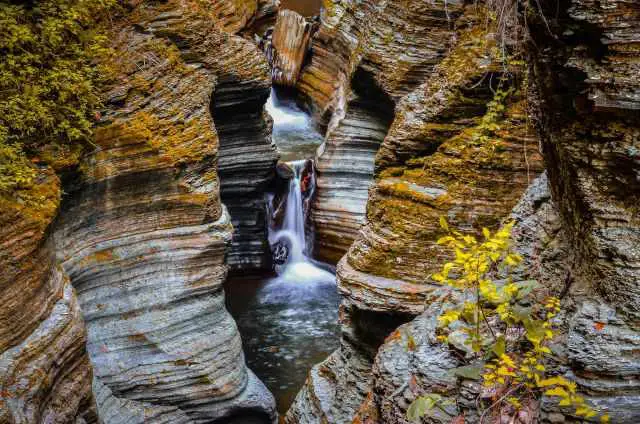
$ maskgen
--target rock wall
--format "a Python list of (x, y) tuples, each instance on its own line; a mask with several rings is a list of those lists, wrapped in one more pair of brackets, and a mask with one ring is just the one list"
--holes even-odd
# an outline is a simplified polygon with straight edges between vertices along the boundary
[(375, 155), (393, 120), (395, 106), (403, 96), (424, 81), (444, 55), (454, 36), (454, 24), (461, 11), (461, 2), (375, 2), (344, 2), (325, 2), (320, 28), (312, 39), (311, 57), (301, 72), (297, 86), (302, 101), (315, 116), (321, 127), (328, 128), (325, 144), (316, 159), (319, 175), (316, 199), (312, 216), (316, 234), (315, 255), (334, 263), (344, 254), (357, 235), (357, 231), (364, 221), (367, 192), (372, 181)]
[(295, 87), (300, 72), (309, 54), (311, 37), (314, 31), (314, 26), (302, 16), (291, 10), (285, 9), (279, 11), (275, 26), (269, 43), (265, 51), (271, 65), (272, 80), (274, 84), (291, 87)]
[(271, 84), (267, 62), (264, 57), (254, 45), (244, 40), (235, 37), (228, 40), (223, 51), (219, 52), (224, 68), (218, 71), (219, 78), (214, 91), (211, 109), (220, 142), (218, 167), (221, 184), (222, 200), (229, 210), (234, 228), (234, 241), (227, 260), (231, 271), (239, 274), (272, 270), (270, 247), (267, 240), (267, 221), (265, 201), (265, 191), (275, 177), (275, 167), (279, 156), (271, 140), (271, 119), (263, 108), (269, 96)]
[(355, 239), (364, 221), (366, 204), (370, 187), (373, 182), (375, 156), (390, 127), (395, 105), (385, 93), (379, 89), (368, 73), (359, 67), (353, 76), (351, 87), (352, 91), (345, 116), (328, 132), (324, 143), (316, 156), (317, 183), (310, 218), (314, 228), (315, 241), (314, 256), (330, 263), (337, 263)]
[(57, 262), (51, 231), (54, 219), (59, 209), (61, 190), (59, 179), (51, 169), (42, 169), (37, 177), (37, 182), (28, 192), (22, 191), (20, 201), (0, 197), (0, 238), (2, 242), (0, 253), (0, 301), (2, 305), (0, 309), (0, 423), (61, 423), (78, 422), (97, 423), (95, 400), (91, 389), (92, 371), (85, 345), (87, 336), (75, 293), (66, 274)]
[[(83, 156), (75, 173), (65, 174), (63, 203), (59, 210), (60, 185), (56, 176), (43, 177), (34, 198), (45, 210), (20, 203), (3, 215), (3, 260), (12, 272), (2, 276), (3, 316), (0, 379), (2, 387), (0, 422), (95, 422), (116, 423), (273, 422), (277, 419), (274, 398), (245, 364), (238, 329), (225, 307), (223, 286), (228, 267), (226, 261), (234, 230), (226, 207), (221, 203), (218, 160), (223, 163), (240, 137), (248, 144), (234, 154), (253, 153), (258, 164), (248, 163), (243, 181), (228, 179), (230, 187), (257, 185), (255, 192), (270, 179), (277, 158), (269, 141), (270, 125), (262, 112), (270, 86), (267, 63), (254, 45), (226, 31), (242, 25), (254, 2), (221, 2), (203, 10), (200, 2), (170, 1), (133, 6), (109, 28), (114, 54), (104, 63), (111, 79), (104, 93), (105, 110), (96, 115), (95, 149)], [(242, 129), (226, 119), (246, 119)], [(214, 125), (212, 115), (218, 115), (219, 130)], [(265, 221), (251, 224), (264, 230)], [(235, 113), (220, 113), (230, 107)]]
[[(400, 83), (394, 83), (394, 76), (378, 76), (377, 85), (392, 99), (396, 98), (395, 117), (375, 159), (376, 179), (369, 193), (365, 224), (346, 256), (338, 264), (338, 288), (343, 297), (341, 312), (342, 341), (340, 349), (312, 371), (306, 385), (287, 415), (286, 422), (351, 422), (371, 389), (374, 359), (385, 338), (400, 324), (423, 312), (434, 288), (427, 283), (427, 276), (443, 264), (445, 251), (434, 243), (440, 235), (439, 218), (442, 214), (457, 227), (476, 233), (483, 226), (495, 227), (507, 216), (529, 184), (543, 168), (534, 129), (528, 125), (526, 113), (526, 87), (521, 68), (511, 67), (507, 74), (496, 53), (494, 38), (483, 23), (482, 10), (471, 6), (456, 22), (456, 44), (421, 84), (404, 96)], [(407, 86), (414, 85), (412, 73), (406, 72)], [(496, 130), (486, 131), (489, 120), (496, 125)]]
[(612, 422), (628, 423), (637, 422), (640, 388), (637, 383), (640, 367), (634, 355), (638, 348), (638, 328), (636, 324), (640, 307), (638, 284), (640, 280), (640, 135), (639, 128), (640, 92), (638, 55), (640, 51), (640, 5), (634, 2), (612, 1), (606, 4), (590, 1), (573, 0), (563, 3), (559, 12), (548, 3), (543, 4), (545, 16), (557, 16), (546, 30), (541, 19), (531, 24), (532, 35), (539, 49), (531, 49), (533, 74), (537, 84), (538, 122), (551, 190), (574, 257), (571, 269), (556, 285), (568, 284), (562, 306), (568, 310), (566, 360), (581, 389), (596, 406), (608, 410)]
[[(614, 1), (606, 4), (577, 0), (560, 3), (542, 2), (543, 14), (528, 20), (534, 43), (528, 48), (530, 68), (528, 79), (518, 67), (509, 69), (500, 91), (507, 90), (497, 131), (490, 131), (491, 144), (477, 143), (497, 98), (489, 90), (505, 71), (491, 44), (498, 38), (481, 30), (471, 12), (458, 19), (457, 44), (423, 84), (396, 102), (396, 117), (376, 157), (376, 180), (369, 197), (366, 225), (338, 267), (338, 284), (344, 298), (341, 309), (342, 340), (340, 349), (313, 371), (286, 418), (287, 422), (407, 423), (406, 410), (411, 401), (423, 393), (437, 393), (454, 401), (458, 408), (445, 408), (431, 415), (428, 422), (449, 423), (462, 412), (467, 422), (479, 421), (476, 399), (480, 389), (477, 383), (453, 378), (447, 371), (462, 363), (435, 338), (436, 319), (445, 303), (441, 292), (425, 283), (426, 276), (441, 266), (443, 252), (429, 241), (437, 239), (436, 217), (443, 214), (457, 227), (473, 232), (480, 226), (497, 227), (543, 167), (534, 130), (528, 125), (527, 111), (536, 111), (537, 133), (548, 174), (534, 181), (512, 213), (516, 246), (525, 259), (522, 278), (534, 278), (563, 301), (554, 370), (576, 381), (581, 392), (597, 409), (610, 415), (612, 422), (637, 423), (638, 365), (634, 359), (637, 341), (638, 234), (640, 171), (638, 156), (638, 57), (640, 10), (635, 3)], [(539, 419), (543, 422), (584, 422), (549, 398), (542, 398)], [(393, 324), (417, 315), (414, 320), (381, 337)], [(410, 335), (415, 347), (408, 348)]]

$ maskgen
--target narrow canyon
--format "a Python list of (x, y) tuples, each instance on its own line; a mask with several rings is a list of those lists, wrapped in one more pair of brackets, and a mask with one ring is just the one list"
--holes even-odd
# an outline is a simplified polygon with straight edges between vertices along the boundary
[[(104, 53), (88, 58), (85, 65), (102, 73), (96, 89), (96, 109), (88, 112), (90, 140), (79, 148), (59, 140), (25, 141), (31, 130), (18, 132), (13, 106), (28, 115), (34, 105), (0, 98), (0, 424), (75, 424), (186, 423), (241, 424), (578, 423), (585, 422), (640, 423), (640, 4), (635, 0), (160, 0), (104, 0), (109, 9), (89, 19), (72, 12), (83, 0), (0, 3), (0, 50), (2, 54), (0, 96), (35, 92), (35, 84), (15, 83), (11, 71), (36, 81), (38, 71), (15, 58), (34, 46), (11, 13), (40, 15), (32, 30), (60, 32), (46, 15), (58, 12), (87, 32), (100, 27)], [(56, 100), (69, 116), (76, 98), (69, 95)], [(20, 143), (28, 178), (15, 171)], [(498, 287), (494, 298), (483, 292), (488, 284)], [(54, 80), (44, 79), (50, 90), (59, 90)], [(5, 173), (18, 182), (5, 186)], [(57, 44), (52, 34), (41, 43)]]

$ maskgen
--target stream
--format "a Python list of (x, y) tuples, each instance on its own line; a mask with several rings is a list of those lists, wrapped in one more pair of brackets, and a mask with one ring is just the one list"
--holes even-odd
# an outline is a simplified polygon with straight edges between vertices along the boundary
[[(270, 195), (266, 200), (269, 213), (269, 240), (277, 263), (274, 275), (251, 277), (237, 276), (228, 280), (225, 286), (229, 310), (236, 321), (242, 338), (247, 363), (275, 396), (279, 412), (285, 413), (303, 384), (311, 367), (323, 360), (338, 347), (338, 298), (333, 267), (314, 260), (310, 254), (311, 239), (305, 230), (309, 204), (315, 185), (312, 158), (323, 137), (314, 129), (310, 118), (291, 101), (280, 98), (274, 90), (266, 106), (274, 121), (273, 137), (292, 174), (286, 191), (276, 203), (276, 195)], [(273, 207), (278, 202), (280, 209)]]

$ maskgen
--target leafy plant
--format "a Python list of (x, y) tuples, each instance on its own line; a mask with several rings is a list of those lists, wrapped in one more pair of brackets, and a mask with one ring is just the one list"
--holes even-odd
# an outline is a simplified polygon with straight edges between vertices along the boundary
[(117, 0), (46, 0), (24, 4), (0, 2), (0, 106), (0, 195), (29, 185), (35, 173), (28, 158), (44, 146), (58, 144), (84, 144), (91, 138), (93, 118), (100, 103), (97, 87), (101, 76), (101, 68), (95, 64), (95, 59), (106, 52), (106, 39), (96, 24), (101, 14), (114, 5)]
[[(541, 395), (559, 398), (559, 406), (571, 407), (576, 417), (591, 418), (598, 414), (577, 392), (576, 384), (561, 375), (548, 376), (546, 366), (552, 352), (549, 346), (555, 336), (554, 319), (560, 310), (560, 299), (548, 296), (543, 303), (535, 301), (532, 294), (537, 285), (535, 281), (513, 281), (514, 270), (522, 263), (522, 257), (513, 251), (511, 243), (512, 221), (493, 233), (483, 228), (484, 241), (451, 229), (443, 217), (439, 224), (448, 234), (438, 240), (438, 244), (449, 247), (454, 253), (454, 260), (443, 265), (442, 270), (431, 276), (433, 280), (460, 292), (466, 300), (459, 305), (444, 310), (439, 317), (438, 340), (460, 347), (459, 339), (464, 340), (462, 348), (467, 351), (472, 364), (453, 370), (454, 374), (466, 378), (483, 380), (483, 398), (491, 398), (493, 403), (482, 412), (480, 422), (493, 414), (499, 419), (505, 413), (515, 417), (524, 407), (531, 407)], [(413, 420), (418, 419), (432, 406), (423, 397), (419, 397), (409, 409), (408, 417)], [(601, 422), (610, 422), (607, 414), (600, 416)]]

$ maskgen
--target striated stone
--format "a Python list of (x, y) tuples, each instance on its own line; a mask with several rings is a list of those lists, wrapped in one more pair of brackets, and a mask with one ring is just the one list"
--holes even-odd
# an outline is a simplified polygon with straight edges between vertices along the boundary
[(316, 157), (317, 179), (315, 196), (310, 218), (315, 228), (315, 256), (328, 262), (335, 263), (342, 257), (356, 237), (365, 217), (365, 211), (369, 188), (373, 182), (374, 164), (376, 154), (391, 124), (393, 116), (394, 105), (384, 92), (376, 90), (375, 81), (360, 68), (355, 74), (352, 83), (352, 99), (348, 102), (346, 116), (328, 132), (325, 141)]
[(322, 259), (335, 262), (344, 254), (357, 235), (357, 231), (364, 221), (367, 191), (371, 185), (375, 155), (388, 131), (394, 116), (394, 107), (404, 95), (423, 82), (433, 72), (434, 66), (442, 60), (455, 34), (454, 25), (462, 10), (460, 2), (429, 3), (421, 2), (373, 2), (356, 5), (350, 2), (336, 2), (326, 6), (318, 33), (313, 37), (312, 54), (309, 63), (303, 70), (298, 86), (303, 98), (328, 131), (324, 146), (317, 158), (319, 174), (317, 196), (313, 217), (317, 238), (315, 253)]
[[(406, 322), (422, 312), (434, 288), (426, 283), (429, 275), (441, 266), (449, 253), (435, 242), (442, 234), (438, 218), (444, 214), (454, 227), (477, 234), (483, 226), (495, 227), (507, 216), (529, 184), (543, 168), (533, 129), (527, 124), (525, 87), (518, 76), (523, 71), (513, 66), (506, 75), (504, 66), (495, 55), (495, 39), (483, 23), (481, 10), (470, 8), (457, 22), (459, 27), (454, 48), (434, 67), (423, 61), (422, 66), (431, 66), (432, 72), (418, 87), (407, 72), (405, 89), (389, 75), (378, 74), (372, 64), (363, 59), (356, 75), (360, 75), (359, 81), (368, 80), (395, 103), (395, 117), (375, 157), (376, 178), (369, 192), (365, 225), (337, 269), (338, 286), (347, 306), (340, 324), (352, 350), (345, 351), (345, 342), (335, 356), (345, 358), (335, 377), (322, 385), (310, 379), (302, 393), (331, 390), (335, 395), (323, 397), (334, 400), (321, 404), (312, 396), (299, 396), (287, 416), (291, 420), (303, 409), (321, 410), (338, 423), (351, 422), (363, 401), (373, 406), (377, 401), (370, 387), (375, 356), (384, 339), (395, 328), (384, 324)], [(380, 337), (372, 338), (354, 329), (351, 315), (357, 312), (367, 314), (370, 325), (386, 329)], [(401, 411), (379, 418), (384, 423), (401, 422)], [(337, 118), (328, 131), (327, 141), (342, 124)], [(495, 121), (495, 130), (486, 130), (488, 120)], [(442, 38), (443, 27), (431, 28)], [(318, 371), (329, 365), (328, 361), (313, 369)], [(306, 417), (299, 422), (323, 422)], [(360, 353), (357, 360), (350, 354), (353, 349)], [(354, 389), (355, 380), (364, 384), (358, 389)], [(352, 82), (354, 93), (358, 94), (357, 85)], [(348, 109), (341, 121), (349, 119)], [(406, 87), (413, 87), (405, 96)], [(447, 40), (454, 34), (448, 31)]]
[(271, 65), (271, 72), (273, 83), (280, 85), (293, 87), (296, 83), (302, 67), (309, 53), (310, 41), (314, 30), (312, 24), (308, 22), (304, 17), (291, 10), (284, 9), (279, 11), (270, 42), (265, 50), (267, 56)]
[(0, 270), (0, 301), (2, 305), (0, 309), (0, 423), (42, 423), (97, 422), (95, 402), (91, 389), (92, 372), (85, 346), (86, 332), (75, 294), (67, 276), (55, 261), (55, 250), (50, 234), (52, 223), (59, 209), (61, 189), (59, 180), (50, 169), (42, 169), (33, 187), (19, 192), (19, 201), (0, 196)]
[(343, 302), (340, 308), (341, 337), (340, 348), (324, 361), (311, 370), (308, 378), (285, 417), (286, 424), (306, 423), (350, 423), (371, 386), (371, 370), (373, 358), (377, 348), (388, 334), (400, 324), (406, 321), (408, 316), (401, 314), (376, 314), (350, 305), (348, 300)]
[[(640, 369), (634, 358), (639, 342), (637, 320), (640, 315), (640, 215), (638, 208), (640, 201), (640, 129), (638, 125), (638, 103), (640, 88), (637, 77), (640, 67), (636, 59), (640, 50), (639, 26), (640, 8), (636, 2), (612, 1), (606, 4), (585, 0), (574, 0), (565, 4), (547, 30), (540, 20), (531, 22), (531, 32), (538, 48), (530, 50), (533, 74), (535, 78), (537, 123), (548, 173), (550, 189), (567, 239), (571, 269), (553, 283), (564, 288), (563, 307), (569, 311), (564, 319), (567, 349), (565, 361), (568, 375), (575, 376), (579, 386), (588, 399), (610, 415), (612, 422), (633, 423), (638, 421), (637, 406), (640, 390), (637, 379)], [(545, 405), (554, 413), (562, 412), (571, 420), (570, 411), (556, 411), (554, 405)], [(549, 31), (556, 37), (552, 40), (548, 38)]]
[[(222, 121), (217, 134), (212, 117), (218, 109), (251, 101), (261, 142), (267, 146), (268, 125), (260, 121), (262, 105), (254, 100), (266, 100), (268, 81), (265, 61), (258, 56), (256, 48), (238, 37), (227, 34), (196, 3), (173, 1), (156, 5), (142, 5), (134, 12), (135, 24), (124, 22), (114, 31), (113, 46), (117, 52), (117, 74), (112, 89), (121, 92), (124, 84), (127, 94), (116, 103), (108, 103), (102, 115), (102, 125), (96, 129), (96, 149), (81, 160), (81, 173), (68, 191), (56, 231), (59, 257), (77, 292), (87, 329), (87, 347), (94, 369), (99, 414), (110, 422), (225, 422), (243, 418), (269, 423), (276, 419), (274, 398), (245, 366), (240, 337), (235, 324), (225, 307), (222, 285), (228, 272), (225, 257), (231, 243), (233, 229), (229, 214), (219, 199), (220, 181), (216, 168), (219, 152), (228, 138), (229, 130)], [(232, 79), (240, 89), (240, 94), (230, 89)]]
[[(481, 227), (496, 227), (516, 203), (530, 181), (541, 169), (541, 160), (532, 129), (527, 127), (522, 88), (504, 79), (501, 90), (512, 92), (503, 102), (504, 112), (497, 124), (500, 128), (486, 139), (480, 138), (487, 112), (485, 105), (492, 100), (491, 81), (500, 79), (499, 64), (489, 61), (482, 67), (491, 47), (475, 42), (486, 35), (472, 28), (461, 32), (457, 46), (442, 63), (429, 81), (404, 98), (397, 107), (396, 118), (378, 153), (376, 162), (378, 177), (370, 195), (367, 211), (367, 222), (346, 257), (349, 267), (343, 266), (344, 271), (351, 268), (363, 273), (398, 281), (396, 292), (407, 290), (408, 299), (403, 302), (405, 309), (412, 302), (418, 311), (423, 301), (419, 294), (427, 276), (439, 268), (448, 253), (435, 243), (441, 234), (438, 218), (443, 215), (457, 228), (478, 232)], [(355, 302), (369, 303), (378, 289), (377, 284), (371, 284), (371, 293), (366, 292), (370, 280), (366, 277), (356, 283), (353, 272), (343, 281), (339, 272), (340, 287)], [(398, 305), (391, 303), (387, 308), (393, 312)]]
[(270, 83), (267, 63), (258, 49), (250, 42), (237, 38), (233, 38), (226, 42), (223, 53), (218, 56), (224, 67), (217, 70), (218, 81), (213, 94), (211, 110), (220, 142), (218, 167), (221, 184), (222, 199), (229, 210), (235, 230), (233, 245), (228, 257), (231, 272), (254, 272), (271, 270), (271, 252), (267, 241), (265, 192), (275, 177), (275, 168), (278, 156), (275, 146), (271, 141), (271, 119), (263, 109), (270, 93)]
[[(425, 291), (426, 310), (411, 322), (401, 326), (387, 338), (378, 351), (372, 369), (373, 378), (368, 400), (359, 412), (355, 419), (374, 416), (370, 423), (409, 423), (406, 417), (408, 407), (418, 396), (435, 393), (451, 403), (447, 409), (435, 411), (428, 419), (433, 423), (449, 423), (457, 416), (463, 414), (468, 422), (477, 422), (479, 418), (475, 400), (479, 394), (478, 385), (470, 380), (459, 379), (449, 371), (453, 368), (465, 365), (451, 349), (436, 339), (437, 318), (448, 305), (462, 301), (446, 289), (432, 287), (430, 291)], [(515, 246), (524, 259), (521, 275), (514, 275), (523, 279), (536, 279), (542, 285), (554, 291), (556, 295), (561, 295), (565, 288), (557, 283), (564, 280), (571, 267), (566, 236), (562, 230), (560, 218), (551, 199), (547, 178), (544, 174), (533, 182), (510, 216), (516, 222), (513, 230)], [(552, 413), (544, 417), (548, 420), (553, 417)]]

